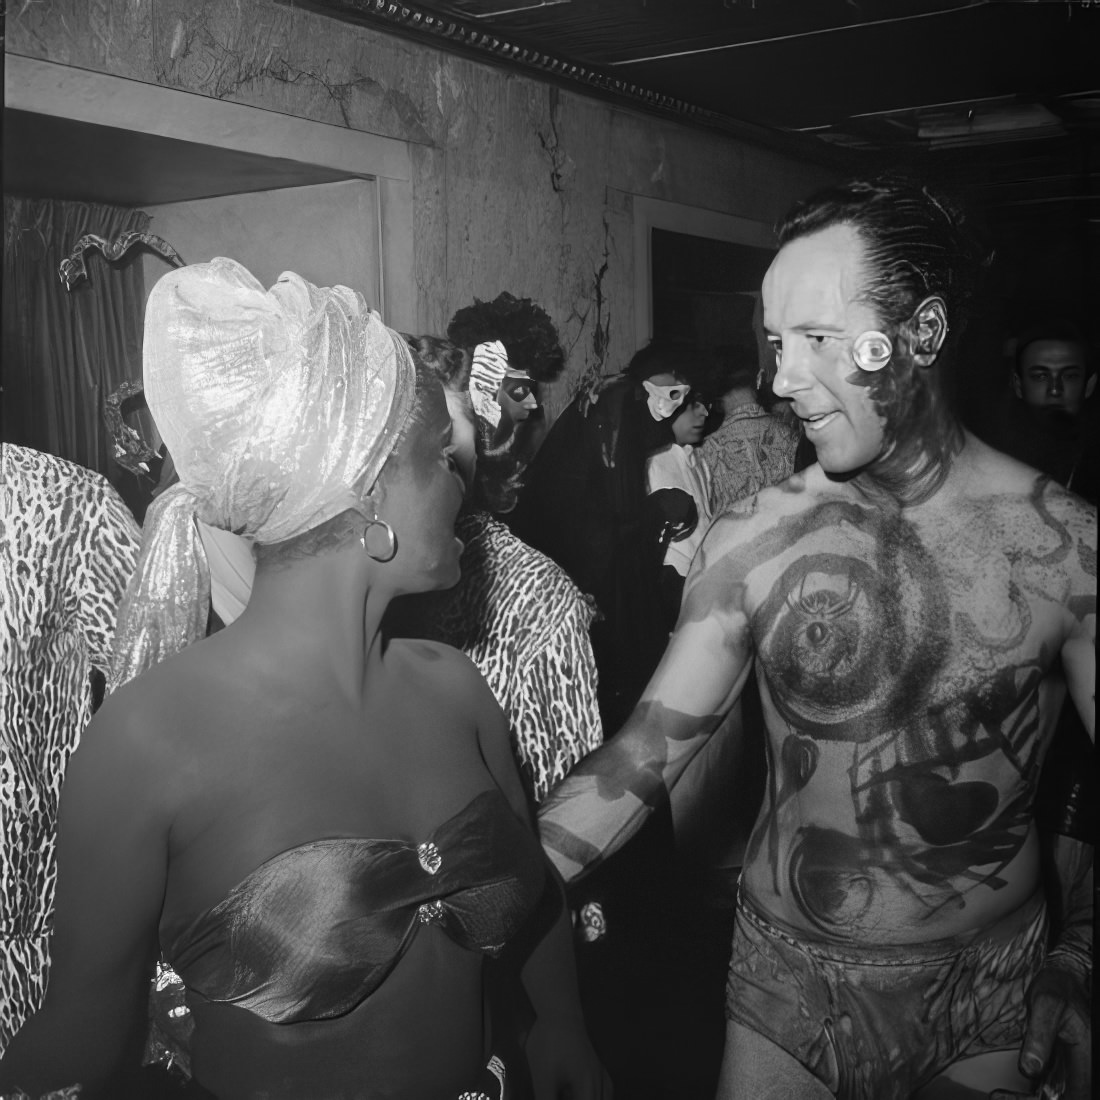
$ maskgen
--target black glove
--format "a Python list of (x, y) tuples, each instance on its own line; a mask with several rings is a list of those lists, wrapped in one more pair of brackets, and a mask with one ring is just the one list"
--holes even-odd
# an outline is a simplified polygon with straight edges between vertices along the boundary
[(659, 540), (662, 544), (679, 541), (689, 536), (696, 528), (698, 521), (698, 514), (695, 502), (691, 495), (682, 489), (672, 488), (661, 488), (650, 494), (646, 499), (647, 518), (653, 530), (657, 532)]

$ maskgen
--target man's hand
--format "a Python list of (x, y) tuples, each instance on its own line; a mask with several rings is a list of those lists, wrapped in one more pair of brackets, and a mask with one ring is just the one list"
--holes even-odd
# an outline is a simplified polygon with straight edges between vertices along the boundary
[(527, 1040), (526, 1049), (536, 1100), (612, 1100), (611, 1082), (590, 1043), (580, 1020), (545, 1020), (541, 1018), (535, 1022)]
[(991, 1095), (992, 1100), (1018, 1100), (1025, 1097), (1057, 1097), (1061, 1100), (1091, 1100), (1091, 1027), (1088, 995), (1082, 975), (1073, 967), (1064, 965), (1055, 957), (1048, 962), (1035, 978), (1029, 991), (1029, 1019), (1018, 1064), (1021, 1074), (1036, 1081), (1036, 1092), (1025, 1094), (996, 1089)]

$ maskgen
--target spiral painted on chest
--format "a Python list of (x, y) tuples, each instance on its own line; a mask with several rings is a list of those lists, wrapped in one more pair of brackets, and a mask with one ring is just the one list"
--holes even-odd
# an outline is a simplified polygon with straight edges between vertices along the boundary
[(871, 545), (874, 563), (852, 555), (825, 553), (802, 556), (785, 570), (753, 617), (753, 631), (774, 704), (791, 726), (823, 738), (859, 742), (876, 735), (912, 707), (926, 690), (946, 651), (946, 598), (938, 574), (918, 548), (893, 539), (887, 544), (881, 539)]

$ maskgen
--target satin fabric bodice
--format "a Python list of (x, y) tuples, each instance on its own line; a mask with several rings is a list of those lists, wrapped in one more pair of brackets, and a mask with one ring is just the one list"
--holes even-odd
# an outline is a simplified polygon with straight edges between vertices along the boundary
[(233, 888), (224, 900), (190, 920), (171, 936), (161, 929), (163, 951), (190, 991), (211, 1002), (241, 1006), (274, 1024), (333, 1018), (352, 1010), (380, 986), (415, 937), (433, 925), (465, 949), (492, 955), (498, 953), (536, 906), (544, 888), (546, 869), (538, 843), (497, 789), (482, 792), (419, 843), (395, 839), (329, 838), (299, 845), (269, 859)]

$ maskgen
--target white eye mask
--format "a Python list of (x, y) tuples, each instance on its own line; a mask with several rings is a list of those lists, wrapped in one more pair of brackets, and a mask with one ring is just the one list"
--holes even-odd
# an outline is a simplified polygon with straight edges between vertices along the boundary
[(683, 383), (670, 386), (660, 386), (646, 380), (642, 384), (647, 393), (647, 406), (653, 419), (658, 421), (669, 418), (682, 404), (690, 390), (690, 386)]
[(471, 398), (476, 413), (496, 428), (500, 423), (501, 409), (496, 396), (508, 369), (507, 353), (501, 340), (478, 344), (473, 353), (469, 386)]

